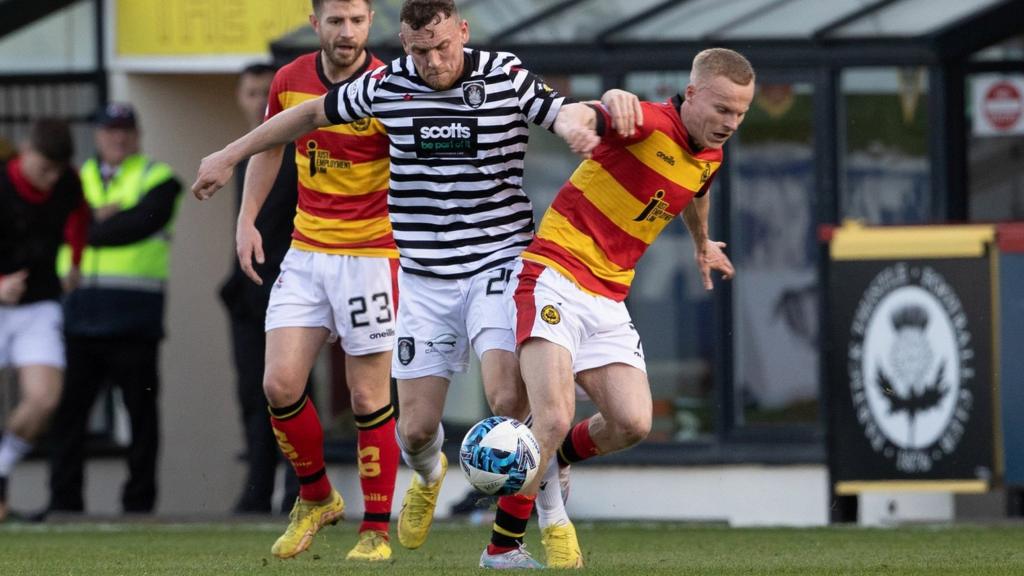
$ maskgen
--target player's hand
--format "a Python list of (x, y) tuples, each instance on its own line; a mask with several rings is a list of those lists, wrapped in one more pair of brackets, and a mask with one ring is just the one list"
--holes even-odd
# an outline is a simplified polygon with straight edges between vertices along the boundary
[(72, 266), (66, 275), (61, 280), (62, 288), (64, 293), (69, 293), (77, 289), (81, 281), (81, 272), (79, 266)]
[(573, 103), (562, 107), (555, 119), (553, 131), (565, 141), (573, 152), (579, 154), (585, 158), (590, 158), (592, 152), (600, 142), (600, 138), (596, 133), (593, 126), (595, 112), (588, 106), (578, 103)]
[(261, 278), (256, 272), (253, 266), (253, 260), (259, 264), (263, 264), (265, 260), (262, 244), (262, 238), (260, 233), (253, 223), (239, 223), (236, 232), (236, 252), (241, 270), (255, 283), (262, 286), (263, 282)]
[(713, 290), (713, 284), (710, 271), (714, 270), (721, 273), (723, 279), (728, 280), (732, 278), (735, 274), (735, 270), (730, 260), (723, 251), (727, 244), (723, 242), (708, 239), (696, 251), (696, 260), (701, 274), (703, 285), (706, 290)]
[(226, 157), (226, 153), (222, 150), (203, 158), (200, 165), (196, 180), (191, 189), (194, 196), (200, 200), (205, 200), (210, 198), (230, 180), (234, 164)]
[(0, 304), (11, 305), (17, 304), (26, 290), (29, 273), (27, 269), (21, 269), (17, 271), (0, 277)]
[(636, 95), (622, 89), (611, 89), (602, 96), (601, 102), (608, 110), (611, 116), (613, 127), (621, 137), (628, 137), (634, 134), (637, 126), (643, 126), (643, 114), (639, 99)]
[(593, 150), (597, 147), (600, 142), (600, 138), (592, 129), (588, 128), (579, 127), (567, 130), (563, 137), (573, 152), (587, 159), (591, 157)]
[(121, 211), (120, 205), (116, 203), (108, 204), (95, 208), (92, 213), (93, 220), (98, 223), (102, 222)]

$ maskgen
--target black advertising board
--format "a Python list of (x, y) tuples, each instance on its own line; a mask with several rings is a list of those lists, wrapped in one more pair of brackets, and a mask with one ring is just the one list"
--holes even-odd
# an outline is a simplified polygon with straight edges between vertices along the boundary
[(976, 257), (831, 260), (829, 275), (829, 301), (830, 469), (833, 482), (922, 481), (968, 480), (985, 482), (986, 487), (993, 475), (992, 369), (993, 345), (991, 260), (986, 252)]

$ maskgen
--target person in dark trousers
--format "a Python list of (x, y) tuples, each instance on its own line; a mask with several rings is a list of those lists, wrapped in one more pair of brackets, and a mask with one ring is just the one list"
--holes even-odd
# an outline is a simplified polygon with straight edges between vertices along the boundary
[(58, 249), (65, 240), (75, 247), (75, 267), (81, 256), (89, 214), (78, 177), (69, 164), (74, 150), (71, 132), (65, 121), (42, 119), (34, 122), (16, 157), (0, 165), (0, 369), (9, 366), (14, 368), (19, 390), (19, 402), (8, 415), (0, 444), (0, 522), (7, 518), (7, 491), (8, 479), (17, 463), (30, 451), (47, 426), (60, 398), (65, 366), (65, 353), (62, 332), (63, 315), (59, 301), (62, 291), (54, 266)]
[[(263, 514), (271, 512), (276, 470), (282, 457), (267, 416), (268, 405), (263, 389), (266, 338), (265, 327), (266, 313), (273, 281), (258, 285), (245, 276), (236, 258), (232, 270), (219, 292), (230, 318), (233, 359), (246, 447), (245, 456), (247, 470), (245, 484), (233, 510), (241, 514)], [(272, 188), (255, 224), (263, 240), (264, 262), (255, 264), (255, 269), (261, 277), (272, 280), (278, 276), (282, 260), (290, 246), (297, 201), (297, 171), (294, 160), (294, 145), (288, 145)], [(240, 75), (237, 91), (238, 105), (245, 115), (250, 131), (262, 123), (265, 114), (270, 86), (277, 68), (266, 64), (254, 64), (245, 68)], [(287, 512), (298, 493), (298, 481), (290, 466), (285, 469), (285, 495), (282, 506)], [(237, 165), (235, 173), (238, 205), (241, 206), (245, 172), (248, 162)]]
[[(68, 364), (64, 391), (54, 421), (49, 511), (83, 512), (83, 474), (84, 444), (90, 411), (101, 389), (108, 384), (119, 387), (130, 419), (131, 443), (128, 452), (129, 474), (121, 497), (124, 512), (152, 513), (157, 499), (156, 473), (159, 444), (158, 394), (159, 390), (158, 350), (164, 331), (165, 295), (173, 221), (182, 186), (169, 166), (139, 152), (139, 134), (134, 109), (128, 104), (111, 103), (99, 111), (95, 136), (98, 156), (85, 162), (79, 174), (93, 219), (82, 258), (79, 288), (69, 293), (65, 305), (65, 332)], [(69, 270), (65, 250), (58, 256), (58, 273)]]

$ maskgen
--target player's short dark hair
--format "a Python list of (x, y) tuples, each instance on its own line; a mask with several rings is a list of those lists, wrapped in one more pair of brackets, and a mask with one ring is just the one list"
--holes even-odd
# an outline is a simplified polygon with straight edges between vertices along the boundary
[(256, 63), (251, 63), (245, 66), (240, 72), (240, 76), (255, 75), (259, 76), (276, 73), (277, 67), (272, 64), (266, 63), (258, 62)]
[(68, 123), (62, 120), (51, 118), (43, 118), (37, 120), (30, 126), (27, 138), (27, 142), (30, 147), (51, 161), (64, 164), (70, 162), (74, 151), (74, 143)]
[[(322, 8), (325, 2), (330, 0), (311, 0), (312, 8), (314, 13), (318, 16), (320, 15)], [(363, 0), (371, 10), (373, 9), (372, 0)], [(352, 2), (359, 0), (341, 0), (339, 1)]]
[(418, 30), (440, 17), (442, 19), (459, 15), (458, 9), (453, 0), (406, 0), (401, 8), (400, 20), (414, 30)]

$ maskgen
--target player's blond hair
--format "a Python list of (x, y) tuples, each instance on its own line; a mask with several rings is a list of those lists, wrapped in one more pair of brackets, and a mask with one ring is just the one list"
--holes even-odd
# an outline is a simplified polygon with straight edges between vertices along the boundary
[(691, 72), (691, 84), (697, 84), (715, 77), (722, 76), (739, 85), (746, 86), (754, 80), (755, 76), (753, 68), (748, 60), (738, 52), (724, 48), (709, 48), (698, 53), (693, 60)]

